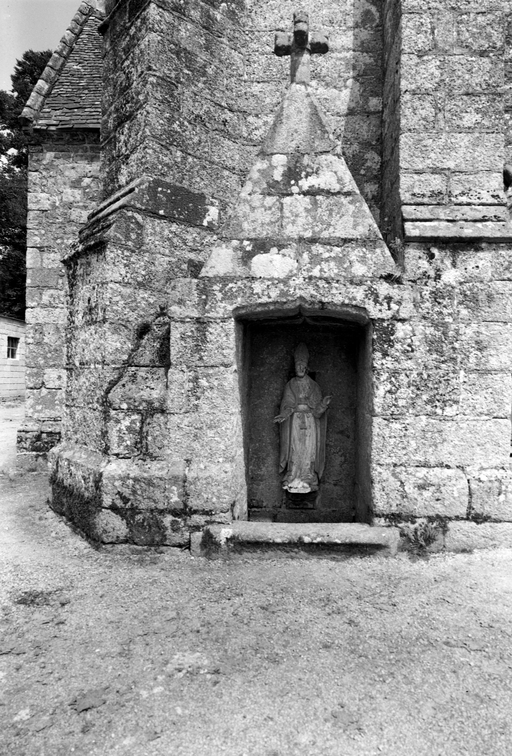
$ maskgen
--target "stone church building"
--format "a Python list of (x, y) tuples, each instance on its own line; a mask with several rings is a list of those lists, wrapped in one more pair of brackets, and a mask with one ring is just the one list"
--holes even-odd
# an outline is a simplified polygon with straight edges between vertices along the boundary
[[(512, 478), (510, 470), (512, 386), (512, 231), (506, 193), (512, 174), (506, 164), (512, 138), (511, 23), (502, 0), (304, 0), (299, 7), (290, 0), (94, 0), (83, 1), (26, 105), (22, 118), (34, 137), (30, 160), (27, 270), (27, 418), (19, 433), (19, 457), (28, 465), (50, 457), (53, 506), (95, 541), (186, 546), (200, 533), (269, 533), (336, 533), (348, 542), (392, 531), (454, 550), (489, 543), (512, 544)], [(309, 377), (330, 400), (316, 448), (322, 459), (318, 489), (302, 495), (283, 488), (282, 449), (278, 416), (298, 345), (307, 347)], [(299, 436), (309, 411), (307, 403), (297, 405)]]

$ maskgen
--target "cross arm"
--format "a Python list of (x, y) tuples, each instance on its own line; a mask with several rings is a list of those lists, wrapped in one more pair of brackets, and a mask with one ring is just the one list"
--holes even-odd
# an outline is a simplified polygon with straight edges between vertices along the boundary
[[(291, 55), (294, 41), (294, 38), (292, 34), (285, 32), (278, 32), (275, 34), (274, 49), (275, 54), (280, 57)], [(309, 37), (309, 43), (307, 49), (313, 54), (326, 54), (329, 50), (328, 37), (322, 34), (316, 33), (312, 33)]]
[(310, 35), (309, 42), (310, 50), (311, 54), (326, 54), (329, 50), (328, 37), (322, 34), (317, 33), (313, 33)]
[(291, 34), (286, 32), (278, 32), (275, 34), (274, 51), (277, 56), (282, 56), (291, 55), (293, 38)]

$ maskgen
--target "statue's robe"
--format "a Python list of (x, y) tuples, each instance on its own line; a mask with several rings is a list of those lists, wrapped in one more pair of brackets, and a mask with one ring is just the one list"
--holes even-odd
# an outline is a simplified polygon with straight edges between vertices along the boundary
[(317, 490), (324, 469), (325, 458), (326, 418), (320, 387), (308, 375), (301, 378), (295, 377), (286, 384), (279, 413), (287, 418), (280, 424), (280, 473), (286, 471), (282, 487), (294, 493), (304, 493)]

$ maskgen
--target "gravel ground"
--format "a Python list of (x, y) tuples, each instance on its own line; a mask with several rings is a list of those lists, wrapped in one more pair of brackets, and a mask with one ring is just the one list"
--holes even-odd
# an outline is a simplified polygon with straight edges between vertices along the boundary
[(512, 552), (507, 550), (433, 556), (428, 560), (369, 558), (331, 559), (235, 557), (227, 561), (207, 561), (176, 550), (146, 550), (130, 546), (95, 550), (47, 509), (47, 477), (29, 473), (23, 477), (0, 476), (0, 753), (15, 756), (52, 756), (122, 754), (133, 756), (185, 755), (282, 756), (292, 755), (407, 756), (509, 755), (512, 750)]

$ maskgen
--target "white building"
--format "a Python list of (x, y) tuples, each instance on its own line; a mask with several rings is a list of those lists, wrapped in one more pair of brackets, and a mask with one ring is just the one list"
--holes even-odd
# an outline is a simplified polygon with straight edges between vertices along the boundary
[(0, 399), (15, 398), (23, 397), (25, 392), (25, 322), (17, 319), (5, 316), (0, 316)]

